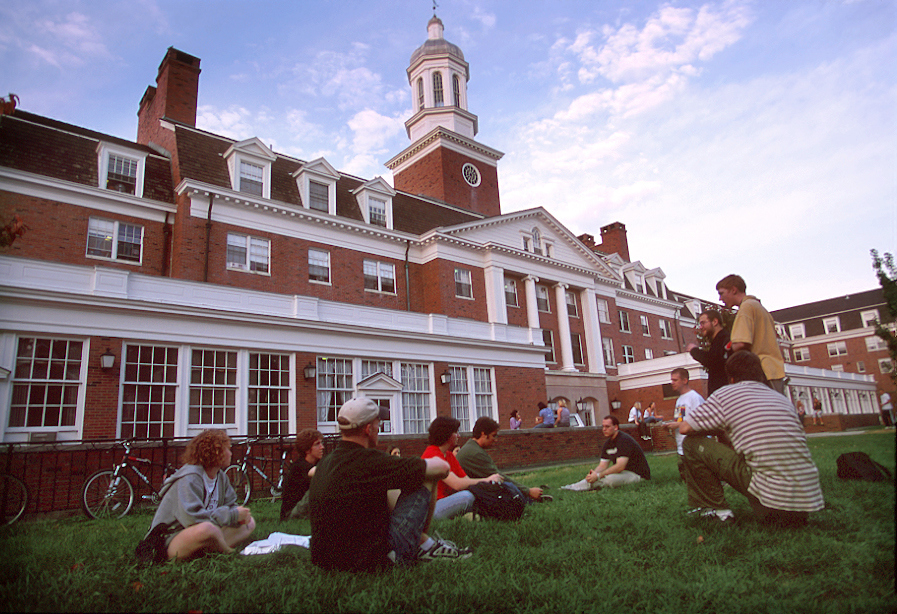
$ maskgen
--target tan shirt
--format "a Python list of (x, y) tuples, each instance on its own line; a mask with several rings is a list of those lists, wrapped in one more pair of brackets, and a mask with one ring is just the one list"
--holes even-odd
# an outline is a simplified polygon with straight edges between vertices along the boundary
[(759, 357), (764, 373), (769, 380), (781, 379), (785, 377), (784, 360), (778, 344), (773, 318), (756, 297), (748, 295), (742, 302), (738, 309), (731, 333), (731, 343), (751, 343), (751, 351)]

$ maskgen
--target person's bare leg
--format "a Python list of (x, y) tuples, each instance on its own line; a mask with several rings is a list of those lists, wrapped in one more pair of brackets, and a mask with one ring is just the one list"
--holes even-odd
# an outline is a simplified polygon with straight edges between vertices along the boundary
[(255, 520), (250, 516), (248, 521), (245, 524), (234, 527), (224, 527), (221, 529), (226, 543), (232, 549), (239, 544), (247, 539), (255, 529)]
[(179, 532), (172, 540), (168, 547), (168, 559), (188, 560), (206, 552), (218, 552), (227, 553), (233, 550), (225, 540), (222, 530), (211, 522), (203, 522), (191, 526)]

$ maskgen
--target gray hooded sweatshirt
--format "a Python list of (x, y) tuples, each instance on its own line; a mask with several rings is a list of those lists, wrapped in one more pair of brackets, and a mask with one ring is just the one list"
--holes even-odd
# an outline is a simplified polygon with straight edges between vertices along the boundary
[(239, 513), (234, 489), (223, 471), (219, 470), (217, 476), (217, 488), (219, 493), (218, 506), (215, 510), (205, 510), (205, 488), (203, 479), (204, 469), (201, 465), (185, 465), (166, 480), (160, 492), (162, 499), (153, 519), (150, 530), (162, 522), (171, 525), (167, 533), (170, 535), (194, 524), (202, 522), (211, 522), (217, 526), (237, 526), (239, 522)]

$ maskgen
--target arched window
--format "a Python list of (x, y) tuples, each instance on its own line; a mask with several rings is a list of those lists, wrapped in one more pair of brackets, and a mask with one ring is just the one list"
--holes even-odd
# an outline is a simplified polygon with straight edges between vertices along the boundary
[(542, 253), (542, 249), (541, 234), (538, 228), (534, 228), (532, 232), (533, 242), (533, 252), (539, 255), (543, 254)]
[(461, 99), (460, 82), (456, 73), (452, 78), (453, 91), (454, 99), (454, 106), (461, 107)]
[(433, 77), (434, 106), (439, 107), (444, 106), (444, 102), (442, 78), (440, 72), (434, 72)]
[(417, 82), (418, 106), (418, 110), (424, 109), (424, 86), (422, 78), (419, 78)]

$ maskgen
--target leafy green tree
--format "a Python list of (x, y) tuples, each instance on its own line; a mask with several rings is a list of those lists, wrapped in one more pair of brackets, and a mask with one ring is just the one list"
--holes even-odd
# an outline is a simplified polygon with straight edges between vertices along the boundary
[[(882, 289), (888, 314), (887, 321), (893, 323), (897, 317), (897, 265), (896, 267), (892, 253), (885, 253), (880, 257), (876, 249), (872, 249), (871, 254), (873, 262), (873, 267)], [(882, 321), (877, 321), (875, 325), (875, 334), (885, 341), (891, 358), (891, 369), (889, 374), (893, 382), (897, 385), (897, 337), (893, 331), (883, 325)]]

